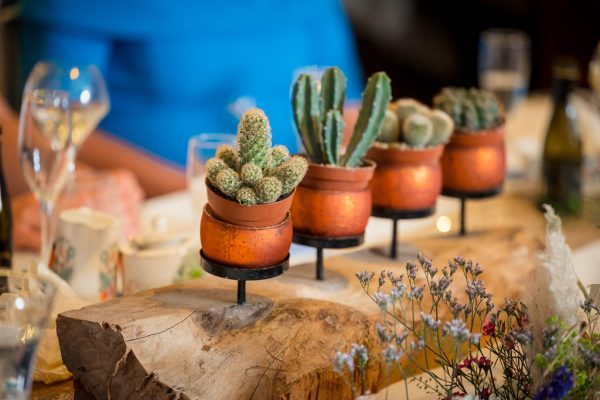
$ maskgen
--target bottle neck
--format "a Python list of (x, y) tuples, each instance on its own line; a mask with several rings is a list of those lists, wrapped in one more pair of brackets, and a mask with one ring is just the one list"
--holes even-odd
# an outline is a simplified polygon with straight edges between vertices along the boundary
[(552, 93), (553, 101), (555, 105), (567, 102), (568, 98), (574, 87), (574, 83), (572, 80), (560, 79), (554, 79), (552, 89)]

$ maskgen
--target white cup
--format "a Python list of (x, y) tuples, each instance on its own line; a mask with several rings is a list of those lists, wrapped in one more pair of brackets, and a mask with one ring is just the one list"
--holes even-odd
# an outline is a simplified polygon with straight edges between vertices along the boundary
[(118, 261), (118, 245), (121, 233), (120, 221), (113, 215), (87, 208), (78, 208), (63, 211), (59, 215), (59, 219), (53, 259), (52, 268), (56, 273), (69, 283), (79, 297), (90, 302), (95, 302), (111, 298), (116, 296), (116, 268)]

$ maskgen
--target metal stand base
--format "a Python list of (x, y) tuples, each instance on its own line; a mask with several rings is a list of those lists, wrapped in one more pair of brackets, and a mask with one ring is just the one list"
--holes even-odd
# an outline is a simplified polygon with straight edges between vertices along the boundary
[(323, 250), (325, 248), (346, 248), (360, 246), (364, 241), (364, 235), (336, 238), (315, 236), (297, 232), (294, 232), (293, 237), (293, 243), (316, 248), (317, 255), (316, 270), (316, 279), (321, 281), (324, 280), (324, 273)]
[(398, 220), (405, 219), (413, 219), (424, 218), (433, 215), (435, 212), (435, 207), (417, 210), (400, 210), (374, 206), (371, 215), (377, 217), (390, 219), (393, 221), (392, 232), (392, 240), (390, 248), (390, 259), (397, 259), (398, 227)]
[(469, 199), (481, 199), (493, 197), (497, 195), (502, 192), (502, 185), (497, 187), (486, 191), (473, 191), (475, 192), (457, 191), (452, 189), (444, 188), (442, 190), (442, 195), (449, 197), (452, 197), (460, 199), (460, 236), (466, 236), (466, 201)]
[(246, 302), (246, 280), (260, 280), (273, 278), (282, 274), (289, 268), (289, 254), (282, 263), (269, 267), (257, 269), (247, 269), (228, 266), (215, 262), (207, 258), (202, 250), (200, 250), (201, 266), (205, 271), (213, 275), (223, 278), (236, 280), (238, 281), (237, 290), (237, 304), (241, 305)]

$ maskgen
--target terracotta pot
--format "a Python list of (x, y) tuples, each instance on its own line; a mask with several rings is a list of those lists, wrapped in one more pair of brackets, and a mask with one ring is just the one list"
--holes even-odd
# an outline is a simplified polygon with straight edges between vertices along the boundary
[(269, 267), (283, 262), (287, 257), (292, 240), (293, 229), (291, 217), (289, 211), (281, 222), (272, 226), (260, 227), (250, 227), (231, 224), (216, 217), (210, 205), (205, 205), (200, 226), (200, 233), (202, 249), (207, 258), (217, 263), (238, 268), (253, 269)]
[(291, 193), (286, 197), (274, 203), (264, 204), (259, 204), (251, 206), (247, 206), (225, 198), (212, 189), (207, 180), (206, 185), (207, 187), (208, 201), (215, 216), (220, 219), (231, 223), (237, 225), (249, 227), (261, 227), (277, 225), (285, 219), (290, 209), (293, 200), (294, 192)]
[(413, 149), (409, 148), (403, 149), (374, 147), (369, 150), (368, 157), (374, 160), (377, 164), (374, 176), (370, 183), (370, 187), (373, 201), (373, 206), (400, 211), (422, 210), (435, 207), (437, 198), (441, 191), (442, 183), (442, 177), (440, 165), (440, 159), (445, 147), (441, 145), (435, 147), (420, 149)]
[(502, 125), (496, 128), (476, 133), (466, 133), (459, 131), (455, 131), (446, 147), (441, 160), (444, 192), (475, 193), (482, 193), (500, 188), (504, 182), (505, 171), (504, 126)]
[(311, 235), (325, 237), (340, 237), (357, 236), (363, 234), (371, 212), (371, 195), (368, 185), (375, 168), (375, 162), (367, 160), (366, 166), (358, 168), (347, 168), (310, 164), (306, 176), (296, 191), (292, 206), (292, 217), (295, 231)]

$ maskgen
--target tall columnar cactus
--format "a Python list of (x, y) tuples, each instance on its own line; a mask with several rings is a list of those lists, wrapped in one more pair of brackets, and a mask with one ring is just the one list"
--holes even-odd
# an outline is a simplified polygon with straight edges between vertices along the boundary
[(216, 156), (208, 160), (205, 165), (208, 181), (212, 187), (228, 198), (237, 200), (241, 204), (250, 206), (257, 204), (274, 202), (293, 191), (303, 178), (307, 170), (308, 165), (306, 160), (300, 156), (289, 157), (289, 150), (285, 146), (279, 145), (271, 148), (271, 132), (268, 119), (261, 109), (252, 109), (243, 114), (238, 127), (238, 151), (227, 145), (220, 146), (217, 150)]
[(408, 147), (413, 148), (423, 148), (429, 146), (435, 146), (447, 143), (452, 133), (454, 126), (452, 119), (444, 112), (440, 110), (431, 110), (426, 106), (413, 99), (406, 98), (397, 100), (391, 104), (386, 114), (382, 128), (377, 139), (381, 146), (400, 149)]
[(444, 111), (452, 118), (456, 127), (464, 131), (472, 133), (496, 127), (503, 123), (504, 119), (504, 111), (501, 105), (492, 93), (474, 88), (469, 89), (448, 87), (443, 89), (440, 93), (434, 97), (433, 102), (435, 107)]
[[(363, 96), (361, 111), (346, 153), (340, 157), (340, 149), (343, 137), (343, 121), (342, 117), (346, 86), (346, 77), (338, 68), (330, 67), (323, 74), (320, 91), (317, 81), (312, 75), (302, 74), (293, 85), (292, 102), (295, 122), (309, 159), (314, 163), (338, 165), (348, 167), (360, 166), (364, 155), (375, 139), (379, 131), (384, 118), (385, 110), (391, 96), (390, 80), (384, 72), (374, 74), (369, 80)], [(318, 116), (317, 110), (321, 111)]]

